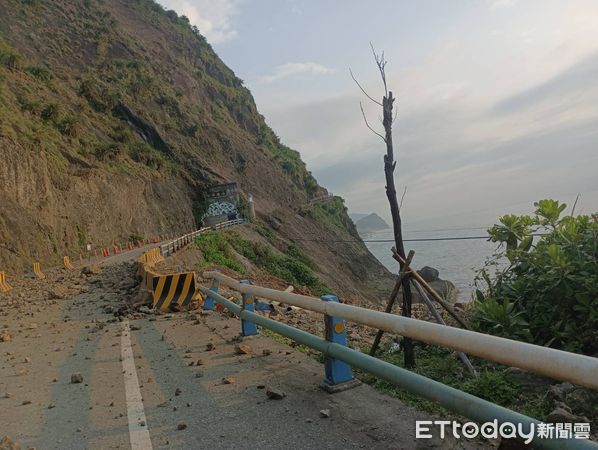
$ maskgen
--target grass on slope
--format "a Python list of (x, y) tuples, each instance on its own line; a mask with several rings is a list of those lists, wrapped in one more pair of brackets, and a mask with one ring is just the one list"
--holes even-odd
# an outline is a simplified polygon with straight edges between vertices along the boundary
[(270, 274), (282, 279), (291, 284), (308, 287), (316, 295), (321, 295), (332, 292), (318, 278), (313, 271), (315, 267), (311, 259), (302, 253), (294, 245), (289, 245), (282, 254), (278, 254), (268, 245), (242, 238), (237, 232), (228, 231), (226, 232), (208, 232), (201, 235), (195, 241), (196, 245), (203, 253), (203, 265), (214, 264), (225, 266), (242, 274), (246, 273), (245, 267), (235, 258), (235, 253), (242, 255), (258, 267)]

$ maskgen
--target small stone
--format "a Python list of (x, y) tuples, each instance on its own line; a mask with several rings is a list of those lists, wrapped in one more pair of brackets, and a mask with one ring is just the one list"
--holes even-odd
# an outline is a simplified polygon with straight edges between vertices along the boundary
[(312, 419), (308, 418), (307, 420), (306, 418), (306, 423), (311, 423), (314, 421)]
[(12, 335), (7, 331), (2, 331), (4, 332), (0, 333), (0, 342), (8, 342), (12, 341)]
[(195, 375), (195, 378), (200, 378), (204, 376), (203, 372), (199, 371), (201, 372), (197, 372)]
[(176, 388), (175, 392), (175, 396), (178, 396), (182, 394), (182, 390), (180, 388)]
[(328, 409), (324, 409), (319, 411), (320, 415), (322, 418), (329, 418), (331, 415), (331, 411)]
[(81, 373), (73, 373), (71, 376), (71, 383), (74, 384), (82, 383), (83, 381), (83, 377)]
[(279, 389), (268, 387), (266, 390), (266, 395), (271, 399), (276, 400), (280, 400), (286, 397), (286, 393)]
[(20, 445), (14, 441), (8, 436), (4, 436), (0, 441), (0, 449), (7, 450), (20, 450)]
[(55, 408), (55, 405), (51, 403), (50, 403), (47, 408), (47, 409), (51, 409)]
[(257, 385), (257, 389), (265, 389), (265, 385)]
[(31, 358), (29, 357), (25, 357), (24, 359), (24, 363), (29, 363), (31, 362)]
[(111, 407), (115, 406), (114, 405), (114, 401), (113, 401), (108, 405)]
[(206, 351), (211, 351), (215, 350), (215, 345), (212, 343), (208, 343), (206, 346)]
[(272, 353), (270, 349), (263, 349), (262, 351), (262, 355), (265, 356), (267, 356), (271, 354)]
[(22, 405), (28, 405), (32, 403), (30, 400), (24, 400), (22, 403)]
[(238, 343), (240, 344), (235, 345), (235, 353), (238, 355), (243, 355), (252, 353), (252, 349), (247, 345), (242, 343)]
[(234, 384), (236, 381), (237, 380), (233, 377), (223, 377), (222, 380), (223, 384)]
[(185, 430), (187, 427), (186, 423), (182, 422), (179, 422), (177, 425), (177, 430), (182, 431), (180, 430)]

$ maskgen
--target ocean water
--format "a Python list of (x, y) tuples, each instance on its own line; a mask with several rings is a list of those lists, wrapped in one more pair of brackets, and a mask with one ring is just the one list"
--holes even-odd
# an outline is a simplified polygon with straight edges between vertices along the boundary
[[(476, 272), (483, 267), (486, 258), (492, 255), (496, 248), (496, 244), (489, 242), (485, 239), (472, 239), (470, 240), (456, 240), (416, 242), (405, 242), (405, 251), (414, 250), (415, 254), (412, 264), (418, 269), (424, 266), (430, 266), (438, 269), (440, 278), (453, 282), (459, 290), (458, 301), (470, 301), (473, 291), (473, 283)], [(398, 273), (398, 263), (392, 258), (390, 249), (394, 246), (394, 242), (366, 242), (370, 240), (393, 240), (392, 229), (362, 234), (362, 238), (373, 255), (393, 273)], [(410, 231), (404, 230), (404, 239), (418, 239), (475, 236), (487, 236), (485, 228), (463, 229), (458, 229)]]

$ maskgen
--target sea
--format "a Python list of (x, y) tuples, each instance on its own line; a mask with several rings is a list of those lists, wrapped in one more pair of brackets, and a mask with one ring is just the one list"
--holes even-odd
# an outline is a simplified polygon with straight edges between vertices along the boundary
[[(474, 289), (474, 279), (478, 270), (482, 268), (487, 258), (491, 256), (498, 245), (487, 240), (486, 228), (453, 228), (449, 229), (403, 231), (405, 251), (414, 250), (415, 254), (412, 264), (414, 268), (429, 266), (439, 270), (439, 278), (453, 282), (458, 289), (458, 301), (466, 302), (471, 300)], [(398, 263), (392, 258), (391, 249), (395, 244), (391, 242), (371, 242), (375, 241), (392, 241), (393, 234), (391, 229), (381, 231), (361, 233), (361, 237), (372, 254), (393, 273), (398, 273)], [(443, 238), (462, 238), (464, 237), (480, 237), (480, 239), (424, 240)], [(418, 241), (409, 241), (413, 239)]]

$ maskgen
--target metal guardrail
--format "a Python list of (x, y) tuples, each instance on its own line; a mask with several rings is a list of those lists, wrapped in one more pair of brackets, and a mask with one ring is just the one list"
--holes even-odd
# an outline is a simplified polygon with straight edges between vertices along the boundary
[[(327, 364), (332, 363), (337, 360), (393, 383), (397, 386), (441, 405), (449, 410), (481, 423), (496, 421), (500, 424), (508, 423), (523, 426), (526, 434), (533, 426), (536, 430), (542, 422), (427, 378), (334, 342), (327, 331), (327, 340), (279, 322), (259, 315), (253, 312), (254, 302), (250, 297), (255, 293), (245, 293), (242, 307), (227, 299), (216, 292), (218, 288), (218, 280), (215, 279), (211, 288), (198, 286), (208, 299), (222, 305), (240, 317), (242, 321), (261, 326), (323, 353), (328, 357)], [(587, 439), (543, 439), (535, 432), (532, 441), (537, 448), (550, 449), (597, 449), (598, 445)], [(319, 301), (323, 306), (341, 305), (327, 300), (325, 296)], [(334, 330), (344, 330), (344, 323), (338, 328), (338, 321)], [(220, 280), (228, 284), (220, 273)], [(241, 328), (246, 332), (245, 322)], [(243, 283), (246, 288), (253, 287)]]
[(499, 363), (520, 368), (549, 377), (567, 381), (594, 389), (598, 389), (598, 359), (586, 356), (480, 333), (418, 320), (340, 303), (325, 303), (313, 297), (283, 292), (272, 289), (243, 284), (216, 271), (207, 271), (202, 275), (206, 278), (218, 278), (220, 282), (240, 292), (250, 294), (321, 313), (340, 317), (346, 320), (439, 346), (447, 347)]
[(244, 219), (236, 219), (229, 221), (223, 222), (209, 227), (205, 227), (187, 234), (183, 235), (164, 244), (160, 245), (160, 249), (162, 256), (167, 256), (171, 255), (193, 241), (197, 236), (208, 231), (215, 231), (224, 229), (233, 226), (242, 224), (246, 222)]

